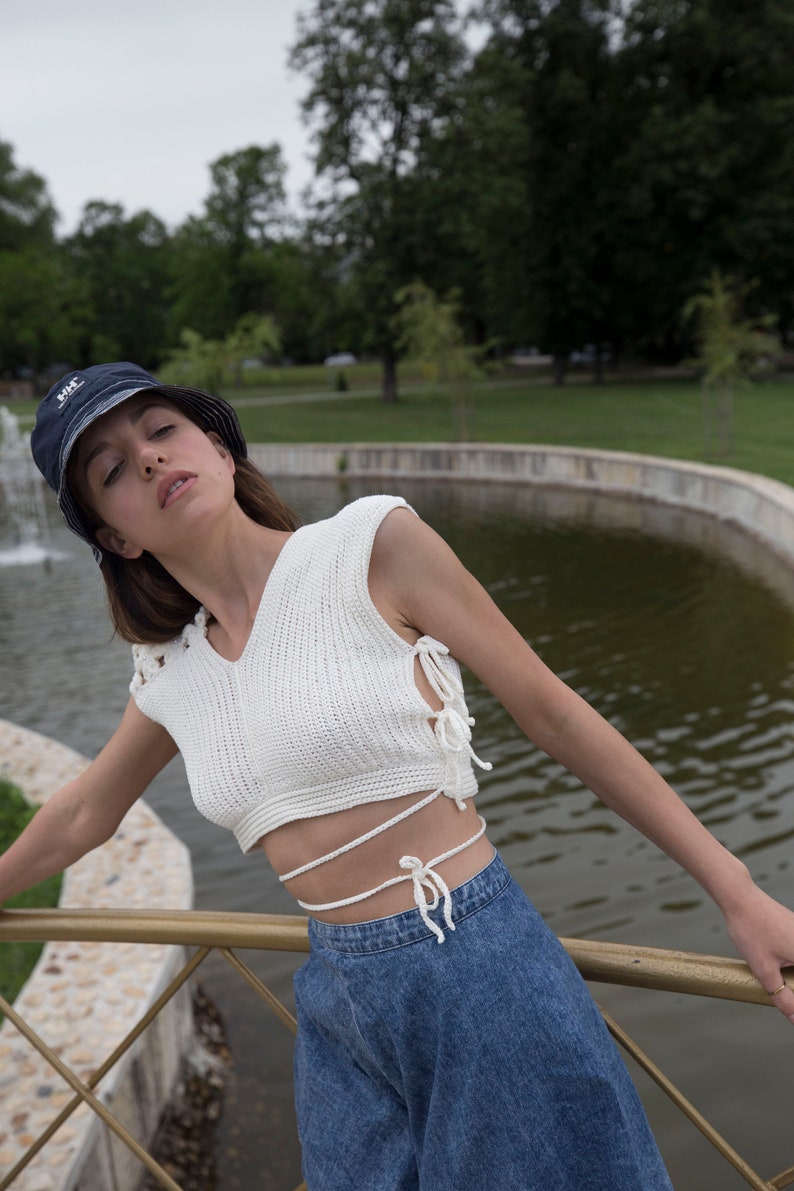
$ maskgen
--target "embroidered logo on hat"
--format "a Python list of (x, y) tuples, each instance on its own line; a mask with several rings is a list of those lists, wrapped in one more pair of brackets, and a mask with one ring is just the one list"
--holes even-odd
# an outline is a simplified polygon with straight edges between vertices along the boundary
[(86, 379), (75, 375), (60, 390), (55, 396), (55, 400), (57, 404), (59, 411), (62, 411), (71, 396), (86, 384)]

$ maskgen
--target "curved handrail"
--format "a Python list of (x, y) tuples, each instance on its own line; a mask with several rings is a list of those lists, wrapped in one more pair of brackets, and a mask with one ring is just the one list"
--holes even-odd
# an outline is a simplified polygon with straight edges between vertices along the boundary
[[(307, 918), (298, 915), (262, 914), (244, 912), (83, 909), (25, 909), (0, 911), (0, 940), (40, 940), (156, 943), (298, 952), (308, 952)], [(564, 937), (561, 941), (586, 980), (691, 994), (747, 1003), (771, 1005), (770, 999), (744, 962), (734, 958), (612, 942)]]

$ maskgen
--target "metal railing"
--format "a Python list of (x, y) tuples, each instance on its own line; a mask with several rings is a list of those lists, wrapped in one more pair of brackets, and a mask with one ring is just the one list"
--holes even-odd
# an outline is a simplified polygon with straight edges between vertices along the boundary
[[(217, 953), (248, 983), (282, 1023), (294, 1034), (296, 1019), (238, 955), (235, 949), (272, 950), (294, 952), (308, 952), (306, 918), (296, 916), (188, 911), (12, 910), (0, 913), (0, 940), (123, 942), (182, 945), (196, 950), (136, 1025), (89, 1078), (82, 1081), (1, 996), (0, 1009), (72, 1089), (73, 1096), (0, 1182), (0, 1191), (6, 1191), (72, 1113), (85, 1102), (165, 1189), (180, 1191), (179, 1186), (104, 1105), (95, 1090), (102, 1079), (121, 1058), (213, 950)], [(770, 1006), (769, 998), (743, 962), (728, 958), (577, 939), (561, 940), (586, 980)], [(794, 1185), (794, 1165), (767, 1180), (755, 1171), (606, 1012), (601, 1011), (614, 1038), (755, 1191), (776, 1191)]]

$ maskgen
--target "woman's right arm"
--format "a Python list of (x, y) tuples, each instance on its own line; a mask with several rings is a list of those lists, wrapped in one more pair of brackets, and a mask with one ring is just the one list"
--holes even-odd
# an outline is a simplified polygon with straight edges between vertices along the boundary
[(83, 773), (56, 792), (41, 808), (13, 845), (0, 858), (0, 905), (17, 893), (62, 870), (111, 837), (128, 810), (177, 751), (175, 744), (164, 728), (147, 718), (130, 699), (119, 725), (105, 747)]

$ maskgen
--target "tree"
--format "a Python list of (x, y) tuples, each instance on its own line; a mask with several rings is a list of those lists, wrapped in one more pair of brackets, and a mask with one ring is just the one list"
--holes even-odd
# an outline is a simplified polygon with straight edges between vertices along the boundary
[(687, 298), (712, 269), (759, 280), (750, 297), (758, 312), (777, 310), (783, 331), (794, 321), (794, 254), (780, 249), (790, 241), (790, 213), (794, 207), (794, 143), (788, 132), (794, 118), (794, 29), (790, 0), (764, 0), (748, 7), (733, 0), (631, 0), (484, 0), (479, 12), (492, 31), (474, 66), (470, 82), (481, 93), (480, 111), (468, 107), (464, 121), (474, 132), (488, 122), (499, 139), (512, 129), (512, 148), (489, 175), (489, 188), (513, 217), (478, 220), (475, 232), (480, 259), (503, 261), (504, 291), (489, 303), (489, 316), (558, 354), (559, 371), (571, 347), (609, 342), (614, 353), (628, 346), (649, 355), (677, 360), (684, 350), (679, 313)]
[(480, 374), (473, 357), (473, 349), (466, 346), (460, 322), (460, 312), (457, 294), (453, 292), (441, 300), (424, 282), (416, 281), (400, 289), (395, 297), (398, 309), (394, 320), (400, 349), (421, 363), (426, 376), (432, 380), (448, 387), (456, 417), (458, 436), (461, 440), (467, 440), (471, 407), (470, 402), (470, 384)]
[(794, 207), (794, 148), (790, 134), (794, 113), (794, 27), (789, 0), (762, 0), (748, 7), (733, 0), (680, 0), (664, 5), (656, 0), (637, 0), (628, 11), (621, 54), (626, 104), (637, 114), (637, 135), (623, 147), (621, 167), (632, 203), (621, 246), (626, 274), (633, 270), (632, 301), (636, 311), (646, 311), (646, 338), (665, 351), (680, 352), (680, 310), (691, 293), (714, 270), (758, 281), (748, 297), (759, 311), (779, 310), (783, 327), (791, 321), (794, 290), (794, 255), (781, 249), (791, 238), (791, 212)]
[(492, 33), (476, 67), (492, 83), (492, 94), (498, 105), (507, 106), (513, 124), (519, 112), (524, 125), (523, 146), (514, 164), (514, 176), (524, 192), (524, 221), (516, 226), (511, 222), (491, 223), (500, 258), (508, 256), (510, 238), (523, 258), (523, 269), (509, 272), (524, 286), (524, 293), (510, 292), (524, 312), (524, 323), (531, 337), (556, 357), (555, 379), (561, 383), (569, 351), (587, 341), (599, 345), (614, 338), (617, 329), (614, 260), (620, 234), (621, 184), (613, 167), (615, 152), (625, 135), (626, 116), (617, 100), (612, 31), (616, 7), (612, 0), (486, 0), (480, 14), (491, 23)]
[(276, 324), (270, 316), (250, 313), (241, 317), (233, 330), (224, 342), (229, 363), (234, 373), (235, 383), (242, 384), (241, 369), (243, 359), (262, 359), (279, 351), (281, 347), (281, 338)]
[(171, 352), (158, 373), (165, 383), (191, 386), (218, 394), (226, 380), (229, 370), (235, 368), (243, 358), (260, 356), (280, 350), (280, 342), (277, 328), (269, 316), (249, 314), (242, 317), (229, 335), (222, 339), (206, 339), (192, 329), (184, 329), (181, 334), (181, 346)]
[(692, 297), (684, 308), (684, 318), (696, 320), (699, 350), (695, 362), (702, 374), (704, 421), (707, 452), (725, 458), (732, 449), (733, 425), (733, 399), (736, 386), (748, 383), (756, 372), (772, 366), (779, 352), (779, 341), (762, 327), (770, 327), (775, 321), (774, 316), (753, 320), (742, 319), (740, 310), (741, 288), (715, 271), (701, 292)]
[(34, 247), (48, 247), (53, 244), (56, 213), (48, 195), (45, 181), (33, 171), (20, 169), (14, 162), (14, 150), (10, 144), (0, 140), (0, 252), (11, 252)]
[(172, 290), (176, 324), (193, 327), (206, 337), (221, 338), (230, 332), (239, 318), (249, 311), (274, 312), (278, 298), (273, 252), (287, 226), (284, 183), (285, 167), (278, 144), (251, 146), (220, 157), (210, 164), (211, 186), (201, 217), (190, 217), (176, 233)]
[(205, 217), (219, 242), (224, 242), (233, 248), (234, 252), (241, 255), (252, 242), (264, 247), (279, 235), (285, 225), (286, 219), (284, 178), (285, 170), (280, 145), (273, 143), (266, 147), (252, 146), (221, 156), (209, 165), (212, 185), (205, 203)]
[(5, 369), (26, 365), (35, 375), (44, 363), (71, 352), (76, 328), (84, 311), (84, 297), (80, 284), (71, 280), (54, 237), (56, 211), (50, 200), (44, 180), (31, 170), (21, 169), (15, 164), (13, 146), (0, 140), (0, 366)]
[(15, 252), (0, 252), (0, 360), (6, 368), (25, 364), (35, 379), (42, 368), (53, 361), (74, 359), (78, 351), (81, 337), (90, 321), (91, 307), (87, 291), (80, 279), (73, 276), (63, 253), (57, 245), (50, 249), (32, 248)]
[(205, 219), (191, 215), (174, 233), (169, 290), (173, 321), (177, 328), (191, 327), (204, 338), (222, 338), (235, 322), (235, 311), (231, 291), (228, 253), (226, 247), (218, 242)]
[(334, 198), (332, 212), (336, 238), (343, 240), (347, 287), (356, 290), (359, 305), (366, 313), (367, 337), (364, 346), (379, 353), (384, 363), (383, 400), (396, 401), (396, 354), (393, 325), (395, 291), (426, 271), (433, 254), (433, 241), (417, 239), (415, 168), (425, 145), (455, 113), (457, 85), (467, 54), (453, 0), (315, 0), (312, 9), (298, 17), (298, 35), (291, 54), (291, 66), (309, 75), (310, 89), (303, 103), (304, 116), (313, 129), (316, 174), (329, 182)]
[(92, 309), (91, 324), (87, 331), (81, 354), (91, 363), (114, 358), (135, 360), (148, 368), (154, 366), (173, 340), (168, 295), (171, 247), (170, 238), (163, 221), (145, 209), (127, 217), (121, 204), (94, 200), (85, 205), (78, 229), (64, 244), (72, 269), (85, 286)]
[(422, 194), (415, 213), (425, 239), (434, 243), (436, 259), (427, 274), (438, 292), (458, 291), (459, 317), (470, 341), (495, 345), (534, 343), (538, 330), (532, 319), (529, 298), (532, 292), (529, 263), (532, 245), (530, 227), (531, 199), (527, 181), (529, 137), (521, 104), (521, 67), (514, 59), (483, 49), (460, 81), (457, 118), (448, 122), (424, 147), (416, 172)]

